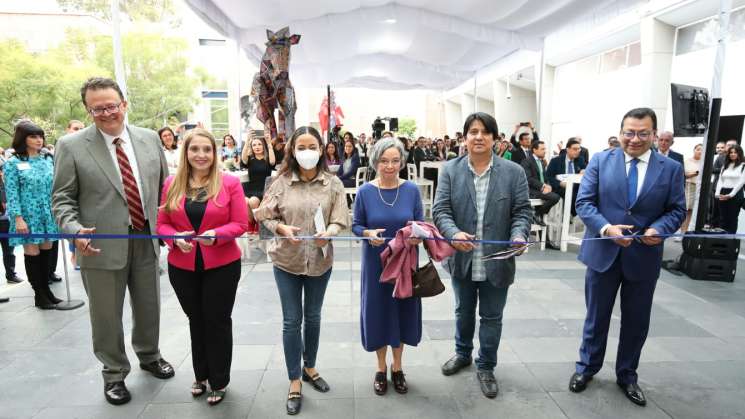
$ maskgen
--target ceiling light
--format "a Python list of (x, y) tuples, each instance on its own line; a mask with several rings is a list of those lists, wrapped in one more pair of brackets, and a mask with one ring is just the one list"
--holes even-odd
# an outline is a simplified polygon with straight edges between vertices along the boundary
[(390, 24), (394, 24), (398, 21), (394, 18), (384, 19), (383, 23)]

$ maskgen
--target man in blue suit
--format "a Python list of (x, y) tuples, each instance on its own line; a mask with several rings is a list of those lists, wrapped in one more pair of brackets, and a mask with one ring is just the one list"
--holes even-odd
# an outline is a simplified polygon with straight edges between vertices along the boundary
[[(556, 176), (558, 175), (583, 173), (587, 165), (586, 160), (581, 156), (582, 148), (580, 142), (574, 138), (570, 138), (567, 143), (566, 147), (560, 155), (553, 158), (550, 162), (546, 171), (546, 175), (549, 183), (554, 191), (560, 196), (562, 200), (565, 199), (565, 194), (566, 182), (558, 180)], [(571, 211), (572, 217), (576, 215), (575, 203), (577, 194), (576, 187), (573, 192), (571, 207)]]
[[(686, 212), (683, 182), (683, 169), (680, 164), (650, 150), (656, 131), (657, 120), (654, 111), (648, 108), (637, 108), (626, 113), (621, 122), (621, 149), (606, 150), (594, 156), (586, 170), (578, 193), (576, 208), (587, 229), (578, 259), (587, 266), (585, 289), (587, 312), (576, 371), (570, 379), (569, 390), (577, 393), (583, 391), (594, 375), (602, 368), (610, 320), (617, 292), (620, 286), (621, 327), (616, 363), (617, 383), (632, 402), (642, 406), (646, 404), (646, 398), (637, 383), (637, 370), (642, 348), (647, 337), (654, 291), (659, 276), (663, 249), (663, 238), (657, 236), (674, 233), (683, 222)], [(637, 239), (622, 237), (631, 234), (643, 236)], [(596, 240), (601, 237), (613, 239)]]

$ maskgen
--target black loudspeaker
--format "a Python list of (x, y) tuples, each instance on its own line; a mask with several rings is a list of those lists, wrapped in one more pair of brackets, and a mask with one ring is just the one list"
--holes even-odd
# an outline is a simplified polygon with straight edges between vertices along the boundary
[(397, 132), (398, 130), (398, 118), (390, 118), (389, 123), (389, 130), (393, 132)]
[[(699, 237), (692, 237), (684, 236), (682, 244), (684, 253), (692, 257), (708, 259), (729, 260), (736, 260), (739, 254), (740, 240), (736, 239)], [(709, 229), (704, 231), (694, 232), (694, 234), (728, 234), (723, 229)]]
[(680, 270), (693, 279), (698, 280), (732, 282), (734, 281), (737, 264), (737, 259), (732, 260), (712, 259), (699, 258), (683, 253), (679, 262)]
[[(691, 278), (697, 280), (732, 282), (734, 281), (740, 247), (740, 240), (736, 239), (712, 237), (695, 237), (683, 236), (683, 253), (680, 258), (679, 265), (679, 270), (685, 273)], [(710, 234), (714, 235), (727, 233), (721, 229), (705, 229), (707, 230), (692, 232), (697, 235)]]

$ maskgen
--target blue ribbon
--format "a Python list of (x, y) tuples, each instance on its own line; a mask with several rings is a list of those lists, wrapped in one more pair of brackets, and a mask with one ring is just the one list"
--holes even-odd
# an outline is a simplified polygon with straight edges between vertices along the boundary
[[(121, 240), (125, 239), (172, 240), (181, 239), (192, 240), (200, 238), (207, 239), (229, 240), (246, 238), (241, 236), (227, 236), (223, 235), (213, 236), (202, 236), (194, 235), (186, 236), (150, 234), (107, 234), (103, 233), (85, 234), (47, 233), (29, 233), (25, 234), (15, 233), (0, 233), (0, 239), (18, 238), (59, 240), (63, 239), (74, 240), (72, 239)], [(665, 239), (674, 237), (735, 239), (745, 238), (745, 234), (703, 234), (688, 233), (684, 234), (658, 234), (654, 236), (634, 235), (628, 235), (616, 237), (597, 237), (577, 239), (562, 239), (567, 242), (624, 239), (639, 239), (647, 237), (656, 237)], [(256, 239), (248, 238), (254, 241), (261, 241), (277, 239), (293, 239), (307, 241), (320, 239), (334, 241), (345, 241), (372, 240), (374, 238), (353, 236), (339, 236), (318, 238), (311, 236), (296, 236), (291, 238), (280, 236), (276, 236), (268, 239)], [(521, 245), (527, 243), (539, 243), (534, 241), (518, 242), (513, 241), (487, 240), (475, 239), (471, 240), (463, 239), (427, 238), (427, 240), (454, 242), (465, 242), (484, 245)], [(378, 237), (374, 239), (392, 240), (394, 237)]]

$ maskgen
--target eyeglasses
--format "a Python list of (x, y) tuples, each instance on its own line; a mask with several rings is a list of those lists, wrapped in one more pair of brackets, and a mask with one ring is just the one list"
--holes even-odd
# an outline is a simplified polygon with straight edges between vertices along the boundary
[(101, 115), (105, 113), (108, 114), (114, 114), (119, 112), (120, 108), (121, 102), (116, 104), (110, 104), (103, 107), (97, 108), (91, 108), (87, 110), (92, 116), (96, 117)]
[(652, 134), (652, 132), (648, 131), (635, 131), (629, 130), (627, 131), (623, 131), (622, 134), (623, 137), (628, 140), (632, 140), (634, 137), (638, 137), (641, 140), (645, 140), (649, 139)]

